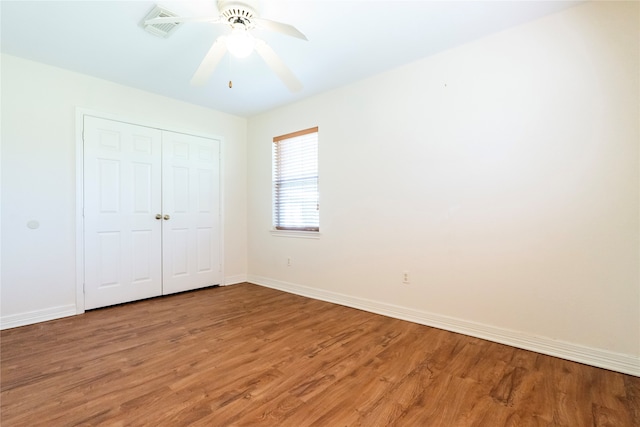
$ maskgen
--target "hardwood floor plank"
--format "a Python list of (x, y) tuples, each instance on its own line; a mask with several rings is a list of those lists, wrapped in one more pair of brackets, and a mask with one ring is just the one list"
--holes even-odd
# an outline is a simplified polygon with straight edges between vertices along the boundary
[(640, 379), (511, 347), (253, 285), (245, 284), (207, 289), (90, 311), (82, 315), (0, 331), (0, 425), (11, 426), (287, 426), (519, 426), (640, 426)]
[(418, 365), (401, 380), (391, 385), (388, 390), (387, 394), (378, 400), (374, 406), (367, 411), (362, 413), (354, 425), (362, 426), (375, 425), (394, 425), (405, 417), (408, 410), (414, 405), (425, 407), (427, 389), (433, 381), (434, 372), (428, 367), (428, 361), (424, 360)]

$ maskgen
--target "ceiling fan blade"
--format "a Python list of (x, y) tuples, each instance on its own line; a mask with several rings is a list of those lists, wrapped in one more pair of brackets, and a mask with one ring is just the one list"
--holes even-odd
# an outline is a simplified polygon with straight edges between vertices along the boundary
[(171, 17), (159, 17), (151, 19), (144, 21), (145, 25), (149, 25), (169, 23), (196, 22), (209, 22), (213, 23), (220, 22), (220, 17), (185, 17), (173, 16)]
[(257, 52), (263, 59), (266, 63), (276, 74), (283, 82), (288, 87), (291, 92), (298, 92), (303, 88), (302, 84), (286, 65), (268, 45), (263, 40), (256, 39), (255, 48)]
[(257, 18), (256, 22), (258, 26), (268, 30), (284, 34), (290, 36), (305, 40), (308, 40), (306, 36), (301, 32), (297, 29), (291, 25), (275, 21), (273, 21), (261, 18)]
[(200, 65), (194, 74), (191, 80), (191, 84), (195, 86), (204, 86), (218, 64), (227, 51), (226, 45), (224, 41), (224, 36), (220, 36), (213, 44), (208, 52), (205, 56)]

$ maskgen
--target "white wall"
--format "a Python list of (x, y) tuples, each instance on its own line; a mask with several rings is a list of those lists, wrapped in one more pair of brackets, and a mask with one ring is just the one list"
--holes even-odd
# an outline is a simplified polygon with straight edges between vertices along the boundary
[[(249, 279), (258, 283), (419, 321), (538, 350), (582, 360), (578, 356), (584, 349), (587, 364), (600, 357), (610, 359), (604, 365), (640, 375), (639, 194), (639, 5), (634, 2), (593, 3), (570, 9), (320, 96), (248, 119), (248, 169)], [(275, 237), (269, 233), (271, 222), (270, 154), (272, 137), (318, 125), (320, 146), (321, 238), (317, 240)], [(402, 285), (401, 272), (409, 271), (411, 285)]]
[[(75, 174), (76, 148), (76, 106), (115, 115), (124, 118), (223, 137), (225, 270), (226, 281), (241, 281), (246, 279), (246, 119), (214, 111), (94, 78), (7, 55), (1, 55), (2, 87), (2, 248), (1, 315), (3, 324), (44, 319), (75, 312), (76, 292), (76, 178)], [(29, 220), (39, 220), (40, 228), (33, 230), (26, 227)]]

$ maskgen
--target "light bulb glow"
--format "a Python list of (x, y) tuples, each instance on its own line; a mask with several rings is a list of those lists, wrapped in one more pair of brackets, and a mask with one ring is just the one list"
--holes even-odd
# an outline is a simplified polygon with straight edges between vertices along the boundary
[(231, 35), (225, 38), (226, 45), (229, 52), (236, 57), (241, 58), (249, 56), (253, 51), (255, 43), (255, 40), (248, 31), (244, 29), (237, 28), (232, 30)]

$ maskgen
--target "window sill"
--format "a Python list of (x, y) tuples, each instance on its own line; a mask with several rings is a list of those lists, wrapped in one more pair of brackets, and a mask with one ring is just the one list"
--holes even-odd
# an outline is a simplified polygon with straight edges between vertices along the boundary
[(320, 233), (313, 231), (303, 231), (283, 230), (279, 230), (271, 229), (270, 232), (272, 236), (279, 237), (303, 238), (312, 239), (320, 239)]

